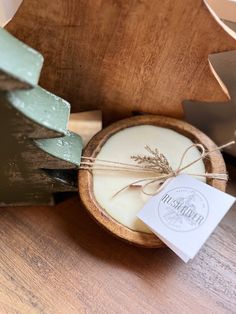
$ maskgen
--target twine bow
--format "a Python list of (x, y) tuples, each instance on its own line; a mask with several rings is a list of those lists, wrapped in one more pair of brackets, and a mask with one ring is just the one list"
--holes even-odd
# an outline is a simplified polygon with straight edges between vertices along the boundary
[[(123, 191), (127, 189), (132, 187), (137, 186), (141, 187), (141, 191), (146, 195), (154, 195), (158, 193), (166, 184), (170, 179), (177, 176), (182, 172), (194, 164), (201, 160), (205, 158), (210, 154), (214, 152), (230, 146), (235, 144), (235, 140), (225, 144), (208, 151), (207, 152), (202, 144), (193, 144), (187, 148), (184, 152), (182, 156), (179, 164), (177, 168), (173, 170), (170, 166), (167, 160), (163, 154), (159, 154), (158, 156), (163, 163), (162, 167), (154, 165), (143, 164), (139, 160), (138, 164), (132, 164), (112, 161), (89, 157), (82, 156), (82, 161), (79, 169), (93, 171), (91, 170), (112, 171), (131, 172), (139, 174), (151, 174), (151, 176), (146, 176), (145, 178), (134, 181), (121, 189), (113, 195), (113, 198)], [(223, 180), (228, 181), (228, 175), (224, 173), (206, 173), (205, 174), (191, 173), (185, 173), (195, 177), (203, 177), (212, 179)], [(198, 148), (200, 152), (200, 156), (195, 159), (187, 164), (183, 166), (184, 160), (187, 154), (192, 148)], [(148, 187), (154, 184), (157, 184), (157, 187), (154, 192), (148, 192)], [(147, 145), (146, 150), (155, 154)], [(150, 160), (150, 157), (142, 157), (145, 160)], [(135, 159), (134, 156), (130, 158)], [(156, 155), (158, 152), (156, 149)], [(141, 159), (140, 155), (138, 159)]]

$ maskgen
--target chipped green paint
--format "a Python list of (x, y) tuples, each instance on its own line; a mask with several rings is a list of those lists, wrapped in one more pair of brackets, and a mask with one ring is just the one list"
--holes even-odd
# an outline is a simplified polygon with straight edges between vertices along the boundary
[(82, 148), (82, 142), (81, 137), (68, 131), (67, 127), (70, 111), (70, 106), (68, 102), (52, 94), (38, 86), (33, 87), (38, 81), (43, 61), (42, 56), (13, 37), (5, 31), (0, 28), (0, 139), (1, 143), (0, 166), (0, 206), (19, 205), (49, 205), (53, 204), (52, 193), (77, 190), (76, 183), (76, 170), (80, 163)]
[(72, 132), (67, 131), (67, 135), (63, 137), (59, 138), (51, 139), (45, 139), (37, 140), (35, 141), (36, 145), (46, 152), (47, 153), (55, 157), (57, 157), (73, 164), (79, 166), (81, 161), (81, 155), (82, 149), (83, 147), (81, 138), (76, 134)]
[(40, 87), (35, 87), (34, 89), (23, 91), (16, 91), (10, 92), (6, 94), (7, 99), (12, 105), (16, 109), (35, 122), (47, 128), (66, 135), (67, 131), (67, 123), (69, 118), (70, 110), (70, 104), (64, 100), (52, 94)]
[[(2, 28), (0, 28), (0, 71), (8, 75), (12, 78), (16, 80), (21, 81), (31, 86), (35, 86), (38, 82), (43, 63), (43, 56), (39, 53), (33, 49), (21, 42), (6, 31)], [(1, 83), (0, 86), (1, 89)]]

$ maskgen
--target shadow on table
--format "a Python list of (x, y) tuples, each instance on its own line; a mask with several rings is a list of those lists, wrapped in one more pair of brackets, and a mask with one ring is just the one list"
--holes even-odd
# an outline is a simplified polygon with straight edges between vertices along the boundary
[[(92, 219), (81, 204), (77, 196), (73, 196), (57, 206), (60, 208), (55, 210), (55, 211), (63, 221), (64, 228), (61, 232), (65, 232), (78, 246), (92, 255), (106, 263), (117, 265), (118, 264), (137, 272), (145, 270), (151, 274), (153, 269), (157, 272), (159, 267), (167, 271), (168, 271), (177, 264), (184, 266), (184, 264), (171, 250), (167, 248), (159, 249), (146, 249), (133, 246), (116, 238), (101, 227)], [(228, 185), (227, 192), (233, 195), (236, 195), (236, 164), (235, 160), (227, 160), (232, 157), (226, 156), (227, 166), (229, 173), (230, 180)], [(236, 207), (235, 205), (224, 219), (227, 226), (229, 220), (235, 222), (235, 211)], [(189, 266), (191, 267), (191, 262)]]
[(136, 247), (116, 238), (111, 234), (100, 227), (89, 215), (81, 204), (78, 198), (75, 195), (74, 197), (65, 201), (67, 204), (59, 205), (55, 212), (64, 222), (64, 230), (61, 232), (65, 232), (78, 246), (92, 255), (106, 263), (117, 265), (118, 264), (137, 272), (152, 272), (152, 268), (158, 271), (159, 267), (168, 269), (172, 268), (176, 263), (180, 263), (180, 261), (168, 248), (156, 249), (148, 249)]

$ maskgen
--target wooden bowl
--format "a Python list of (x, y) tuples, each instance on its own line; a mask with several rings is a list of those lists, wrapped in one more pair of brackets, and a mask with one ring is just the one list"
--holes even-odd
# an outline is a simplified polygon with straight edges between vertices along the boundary
[[(215, 143), (207, 136), (199, 130), (191, 125), (183, 121), (162, 116), (146, 115), (141, 115), (119, 121), (112, 124), (95, 135), (85, 148), (83, 156), (90, 157), (96, 157), (104, 144), (112, 135), (126, 128), (141, 125), (153, 125), (171, 129), (189, 138), (195, 143), (203, 144), (206, 149), (210, 150), (216, 147)], [(163, 243), (156, 235), (132, 230), (118, 222), (109, 215), (97, 202), (94, 196), (93, 189), (93, 176), (88, 170), (79, 170), (79, 191), (82, 202), (94, 219), (103, 227), (117, 237), (128, 242), (139, 246), (151, 248), (157, 248), (165, 246)], [(209, 155), (209, 158), (205, 159), (204, 162), (207, 172), (226, 173), (225, 163), (221, 154), (218, 150)], [(216, 188), (222, 191), (225, 191), (226, 183), (227, 182), (208, 178), (207, 183)]]

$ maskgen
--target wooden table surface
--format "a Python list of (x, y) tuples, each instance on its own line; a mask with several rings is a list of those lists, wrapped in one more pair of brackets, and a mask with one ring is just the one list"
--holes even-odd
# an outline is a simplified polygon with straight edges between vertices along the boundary
[[(63, 200), (53, 207), (2, 208), (0, 212), (0, 313), (144, 313), (236, 313), (236, 234), (235, 230), (236, 218), (236, 206), (229, 212), (193, 261), (185, 264), (168, 249), (144, 249), (133, 247), (114, 238), (100, 227), (90, 218), (81, 204), (77, 195), (72, 195)], [(228, 190), (233, 195), (236, 191), (236, 167), (231, 166), (229, 170), (231, 177)]]

